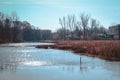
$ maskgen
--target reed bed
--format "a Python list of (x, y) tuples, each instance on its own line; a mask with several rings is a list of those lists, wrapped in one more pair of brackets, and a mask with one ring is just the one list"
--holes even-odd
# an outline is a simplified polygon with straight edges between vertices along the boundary
[[(54, 48), (65, 50), (71, 50), (75, 52), (76, 54), (80, 54), (87, 55), (95, 56), (106, 59), (107, 60), (111, 60), (120, 61), (120, 40), (101, 40), (93, 41), (95, 40), (91, 41), (86, 41), (82, 40), (84, 41), (59, 41), (54, 45), (48, 45), (50, 46), (49, 47)], [(42, 49), (42, 46), (36, 46), (39, 48), (41, 47)], [(47, 44), (46, 47), (44, 45), (45, 49), (47, 46), (48, 48)]]

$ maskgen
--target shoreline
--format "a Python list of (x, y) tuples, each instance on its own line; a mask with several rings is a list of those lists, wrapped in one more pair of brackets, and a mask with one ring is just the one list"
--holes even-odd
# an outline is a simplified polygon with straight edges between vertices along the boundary
[(105, 40), (107, 41), (103, 40), (101, 40), (96, 41), (56, 41), (54, 45), (39, 45), (35, 47), (38, 48), (42, 48), (47, 49), (51, 48), (53, 49), (68, 50), (72, 51), (76, 54), (83, 55), (94, 57), (97, 57), (105, 60), (114, 61), (120, 61), (120, 53), (119, 55), (120, 49), (119, 50), (120, 46), (120, 40), (113, 41), (111, 40)]

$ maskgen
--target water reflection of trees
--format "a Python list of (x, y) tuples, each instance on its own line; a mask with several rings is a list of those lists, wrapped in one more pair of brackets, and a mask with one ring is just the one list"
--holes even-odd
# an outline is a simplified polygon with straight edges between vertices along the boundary
[(99, 60), (96, 62), (95, 63), (93, 59), (93, 62), (86, 62), (84, 61), (79, 64), (73, 64), (75, 65), (69, 64), (68, 64), (64, 66), (62, 66), (62, 70), (65, 71), (72, 73), (76, 73), (77, 72), (81, 74), (84, 74), (89, 72), (90, 71), (97, 69), (101, 69), (107, 71), (105, 72), (109, 72), (107, 73), (112, 76), (119, 77), (120, 75), (120, 62), (112, 62), (106, 61), (102, 60), (104, 61), (100, 60), (100, 63)]
[(0, 71), (8, 70), (9, 71), (15, 71), (17, 69), (18, 63), (3, 63), (1, 64), (0, 62)]
[(84, 65), (83, 67), (83, 63), (80, 63), (80, 72), (82, 73), (87, 72), (88, 68), (88, 67)]
[(87, 72), (89, 67), (88, 66), (88, 65), (83, 62), (81, 64), (77, 63), (79, 64), (68, 64), (62, 65), (62, 70), (65, 71), (73, 73), (75, 72), (82, 73), (86, 73)]
[[(20, 58), (21, 55), (19, 55), (12, 50), (13, 49), (10, 49), (6, 48), (8, 49), (2, 48), (0, 50), (1, 51), (0, 54), (0, 71), (6, 71), (4, 70), (12, 71), (16, 71), (17, 67), (18, 67), (21, 56)], [(3, 49), (5, 50), (2, 50)]]
[(113, 76), (120, 76), (120, 62), (105, 62), (104, 67), (105, 69), (112, 73)]

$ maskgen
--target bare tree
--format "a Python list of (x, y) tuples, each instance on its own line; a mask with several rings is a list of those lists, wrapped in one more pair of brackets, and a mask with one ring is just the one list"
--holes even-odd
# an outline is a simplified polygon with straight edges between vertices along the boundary
[[(12, 28), (11, 28), (11, 43), (12, 41), (19, 41), (22, 40), (22, 37), (21, 37), (22, 35), (21, 34), (23, 33), (21, 32), (22, 30), (21, 30), (21, 25), (20, 25), (21, 22), (19, 21), (19, 17), (18, 17), (16, 12), (12, 12), (10, 19), (11, 19), (11, 26)], [(21, 36), (20, 35), (21, 35)]]
[[(88, 14), (82, 13), (81, 15), (80, 13), (79, 19), (78, 21), (76, 17), (73, 13), (73, 15), (69, 15), (66, 17), (61, 18), (63, 19), (59, 18), (59, 22), (60, 22), (62, 29), (58, 32), (61, 32), (61, 35), (63, 35), (63, 39), (65, 39), (67, 35), (67, 39), (69, 36), (69, 39), (75, 39), (76, 36), (78, 39), (80, 39), (80, 38), (79, 38), (77, 37), (81, 37), (81, 39), (87, 40), (85, 39), (97, 39), (100, 37), (98, 36), (106, 32), (104, 27), (101, 27), (101, 26), (100, 22), (95, 19), (91, 18), (90, 17)], [(67, 33), (68, 35), (65, 34)], [(79, 35), (81, 36), (78, 36)]]
[(14, 21), (18, 21), (19, 19), (19, 18), (16, 12), (12, 12), (11, 16), (11, 20)]
[(66, 23), (66, 19), (65, 16), (61, 19), (60, 17), (59, 20), (60, 24), (62, 28), (61, 32), (62, 30), (62, 34), (60, 35), (63, 35), (63, 40), (65, 40), (66, 34), (65, 30), (66, 32), (66, 25), (67, 27)]
[(100, 23), (95, 19), (91, 19), (91, 24), (90, 22), (91, 27), (90, 30), (90, 34), (92, 39), (97, 39), (98, 35), (100, 28), (99, 30)]
[(71, 33), (71, 37), (73, 40), (73, 32), (75, 29), (77, 25), (76, 22), (77, 24), (76, 17), (73, 13), (73, 15), (68, 15), (67, 22), (67, 27), (70, 29)]
[(87, 30), (89, 26), (88, 27), (90, 16), (83, 13), (83, 14), (80, 15), (81, 25), (82, 25), (84, 38), (86, 41), (87, 37)]

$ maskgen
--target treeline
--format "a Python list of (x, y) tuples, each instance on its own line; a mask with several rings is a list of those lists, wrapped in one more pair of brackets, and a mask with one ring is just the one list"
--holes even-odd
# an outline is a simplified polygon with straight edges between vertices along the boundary
[(1, 12), (0, 13), (0, 43), (5, 42), (16, 42), (31, 41), (48, 40), (84, 40), (93, 40), (102, 39), (106, 39), (107, 29), (103, 27), (100, 23), (100, 22), (93, 18), (92, 18), (87, 14), (85, 14), (83, 13), (78, 16), (74, 15), (74, 14), (62, 17), (63, 18), (59, 18), (59, 22), (61, 26), (62, 27), (55, 32), (53, 33), (52, 34), (51, 30), (42, 30), (37, 28), (29, 23), (30, 22), (24, 21), (20, 21), (16, 13), (12, 13), (11, 15), (7, 15)]
[(59, 23), (60, 21), (61, 28), (57, 30), (58, 31), (54, 33), (53, 38), (54, 39), (70, 40), (79, 40), (83, 39), (87, 40), (94, 39), (105, 39), (105, 35), (107, 30), (100, 24), (100, 22), (95, 19), (91, 18), (88, 14), (81, 13), (83, 14), (80, 14), (77, 18), (75, 14), (71, 15), (65, 16), (61, 18), (59, 18)]
[(52, 34), (51, 30), (44, 30), (38, 29), (34, 26), (29, 23), (30, 22), (25, 21), (21, 22), (23, 21), (20, 21), (16, 13), (12, 13), (12, 15), (7, 15), (1, 12), (0, 13), (0, 43), (7, 42), (16, 42), (29, 41), (33, 41), (46, 40), (51, 39), (51, 34)]

